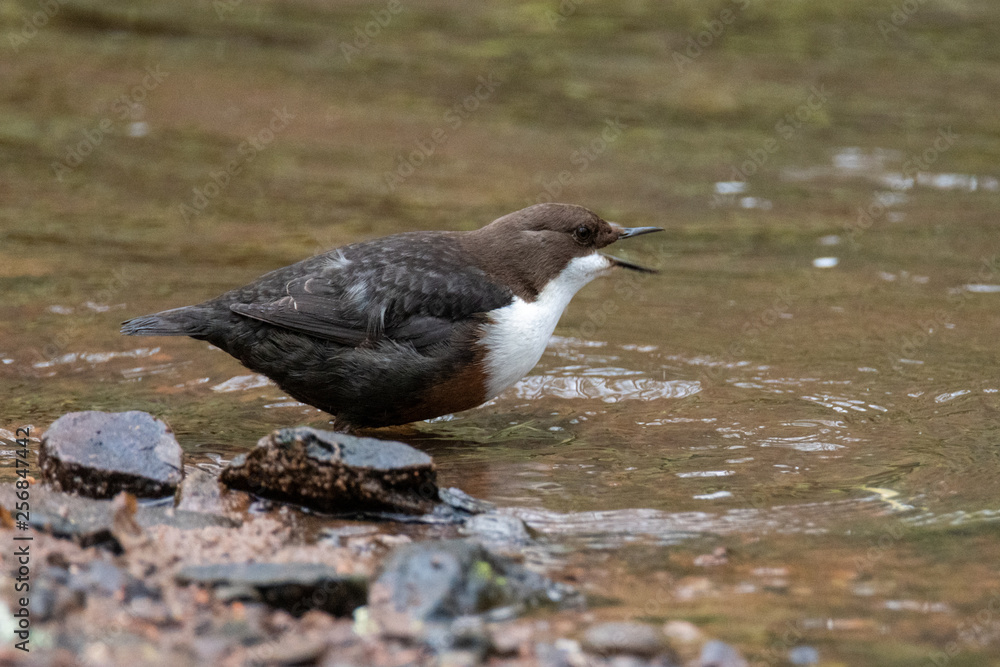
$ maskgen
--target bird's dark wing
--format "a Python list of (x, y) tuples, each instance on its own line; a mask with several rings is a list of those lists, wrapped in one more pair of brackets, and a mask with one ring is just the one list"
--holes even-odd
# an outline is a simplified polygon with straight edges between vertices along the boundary
[(420, 350), (449, 339), (456, 324), (512, 302), (513, 294), (490, 280), (485, 273), (473, 266), (454, 235), (442, 233), (415, 233), (398, 235), (345, 247), (276, 271), (245, 287), (225, 295), (233, 312), (277, 326), (349, 346), (371, 345), (383, 340), (408, 343)]

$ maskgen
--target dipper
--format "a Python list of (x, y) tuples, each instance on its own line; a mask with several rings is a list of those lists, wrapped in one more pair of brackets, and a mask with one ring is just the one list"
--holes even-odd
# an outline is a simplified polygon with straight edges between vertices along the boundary
[(578, 205), (540, 204), (510, 213), (473, 232), (407, 232), (338, 248), (266, 274), (255, 281), (206, 302), (127, 320), (120, 329), (126, 335), (182, 335), (207, 341), (235, 357), (248, 368), (268, 376), (290, 396), (334, 415), (337, 429), (386, 426), (427, 419), (475, 407), (497, 395), (526, 375), (538, 362), (561, 315), (575, 293), (586, 284), (616, 267), (651, 273), (655, 271), (597, 252), (618, 240), (662, 230), (656, 227), (623, 228)]

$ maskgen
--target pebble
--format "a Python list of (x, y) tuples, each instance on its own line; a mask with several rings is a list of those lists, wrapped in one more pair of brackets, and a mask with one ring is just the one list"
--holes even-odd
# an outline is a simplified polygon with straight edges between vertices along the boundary
[(655, 628), (641, 623), (631, 622), (606, 622), (592, 626), (586, 630), (583, 640), (583, 646), (587, 651), (601, 655), (608, 655), (625, 654), (649, 657), (656, 655), (664, 649), (664, 645), (661, 635)]
[(372, 586), (369, 604), (371, 618), (389, 635), (410, 637), (420, 633), (426, 624), (450, 622), (460, 616), (487, 614), (494, 620), (512, 617), (528, 609), (547, 604), (570, 605), (580, 602), (579, 595), (567, 586), (555, 583), (510, 560), (488, 551), (483, 545), (471, 540), (443, 540), (409, 544), (397, 548), (389, 554), (379, 576)]
[(719, 640), (709, 640), (703, 647), (699, 661), (699, 667), (748, 667), (748, 663), (735, 648)]
[[(31, 488), (31, 509), (28, 524), (31, 529), (74, 541), (82, 547), (101, 546), (118, 553), (123, 549), (115, 533), (116, 504), (111, 500), (99, 500), (65, 493), (37, 484)], [(166, 524), (182, 529), (197, 529), (211, 526), (232, 527), (239, 525), (237, 521), (228, 518), (155, 506), (138, 506), (133, 517), (138, 526), (145, 528), (155, 525)], [(16, 489), (13, 483), (0, 483), (0, 506), (6, 510), (13, 510), (17, 504)]]

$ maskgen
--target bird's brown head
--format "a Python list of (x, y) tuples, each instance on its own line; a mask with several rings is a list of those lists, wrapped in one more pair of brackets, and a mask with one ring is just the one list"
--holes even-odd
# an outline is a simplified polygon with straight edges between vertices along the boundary
[(520, 296), (532, 298), (552, 279), (572, 265), (592, 274), (584, 282), (616, 266), (643, 272), (656, 271), (597, 252), (621, 239), (662, 230), (656, 227), (626, 228), (604, 219), (582, 206), (567, 204), (547, 203), (534, 205), (506, 215), (467, 235), (466, 246), (486, 270), (509, 284), (515, 285)]

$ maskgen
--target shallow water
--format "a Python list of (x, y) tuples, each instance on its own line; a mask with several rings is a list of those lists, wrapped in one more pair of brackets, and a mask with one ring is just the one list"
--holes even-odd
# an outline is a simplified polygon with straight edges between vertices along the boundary
[[(541, 533), (543, 540), (531, 557), (554, 568), (585, 568), (581, 586), (621, 601), (601, 614), (649, 619), (691, 618), (744, 645), (753, 658), (780, 662), (795, 645), (817, 646), (827, 655), (870, 655), (876, 645), (908, 661), (928, 650), (928, 635), (946, 637), (986, 613), (995, 584), (996, 528), (1000, 507), (994, 488), (1000, 469), (995, 441), (1000, 404), (993, 335), (999, 296), (974, 273), (959, 281), (929, 260), (880, 271), (825, 236), (792, 251), (706, 259), (694, 254), (677, 255), (663, 239), (630, 246), (629, 251), (662, 266), (662, 275), (624, 285), (615, 276), (586, 288), (573, 303), (539, 366), (516, 386), (477, 410), (381, 433), (411, 442), (435, 455), (442, 482), (499, 504)], [(149, 409), (170, 421), (189, 454), (188, 464), (214, 470), (273, 427), (303, 423), (324, 426), (323, 414), (287, 398), (264, 377), (247, 372), (222, 353), (189, 339), (117, 339), (113, 324), (124, 317), (200, 298), (204, 289), (176, 287), (168, 302), (121, 292), (103, 304), (77, 305), (84, 296), (52, 298), (37, 309), (48, 327), (78, 327), (74, 342), (38, 361), (33, 338), (17, 334), (2, 355), (22, 391), (12, 398), (23, 416), (4, 421), (2, 436), (27, 423), (39, 429), (70, 408)], [(813, 268), (812, 254), (842, 248), (846, 266)], [(726, 546), (728, 564), (696, 567), (694, 556)], [(962, 646), (974, 657), (990, 647), (993, 636), (969, 635)], [(957, 202), (971, 195), (952, 190)]]
[[(693, 5), (668, 19), (623, 7), (569, 21), (539, 43), (510, 33), (509, 21), (533, 35), (531, 2), (514, 18), (488, 4), (443, 22), (438, 9), (420, 9), (356, 63), (345, 64), (328, 38), (296, 25), (298, 40), (253, 41), (268, 28), (249, 15), (185, 24), (167, 35), (109, 31), (55, 21), (8, 67), (14, 79), (0, 127), (0, 313), (0, 438), (30, 424), (35, 434), (71, 409), (148, 410), (170, 422), (194, 466), (215, 470), (273, 428), (304, 423), (322, 427), (328, 420), (201, 341), (121, 338), (116, 324), (129, 317), (202, 300), (322, 249), (405, 229), (470, 229), (537, 199), (611, 116), (621, 114), (627, 130), (557, 193), (628, 225), (662, 224), (667, 232), (624, 243), (614, 252), (662, 270), (657, 276), (614, 275), (588, 286), (573, 300), (541, 362), (528, 378), (482, 408), (384, 433), (427, 450), (438, 463), (441, 482), (502, 505), (543, 536), (529, 557), (615, 603), (595, 609), (597, 616), (657, 621), (684, 618), (737, 645), (756, 664), (784, 664), (797, 646), (817, 648), (822, 664), (1000, 665), (999, 493), (1000, 381), (996, 333), (1000, 328), (1000, 195), (994, 101), (1000, 89), (990, 55), (958, 33), (995, 24), (972, 13), (955, 16), (955, 35), (917, 17), (906, 29), (951, 43), (947, 57), (880, 41), (870, 33), (882, 10), (844, 2), (836, 31), (824, 15), (766, 16), (705, 55), (690, 72), (665, 74), (662, 64), (704, 17)], [(487, 69), (505, 79), (495, 95), (448, 133), (448, 142), (394, 192), (385, 191), (384, 176)], [(177, 211), (285, 104), (296, 118), (193, 220)], [(750, 171), (745, 160), (774, 135), (774, 122), (802, 102), (817, 73), (809, 63), (822, 63), (833, 101)], [(117, 129), (62, 181), (53, 177), (52, 163), (106, 116)], [(151, 60), (171, 75), (120, 123), (110, 104), (134, 86)], [(369, 10), (346, 5), (330, 11), (336, 25), (354, 25)], [(928, 161), (926, 150), (951, 123), (959, 139)], [(725, 547), (725, 564), (699, 557)]]

